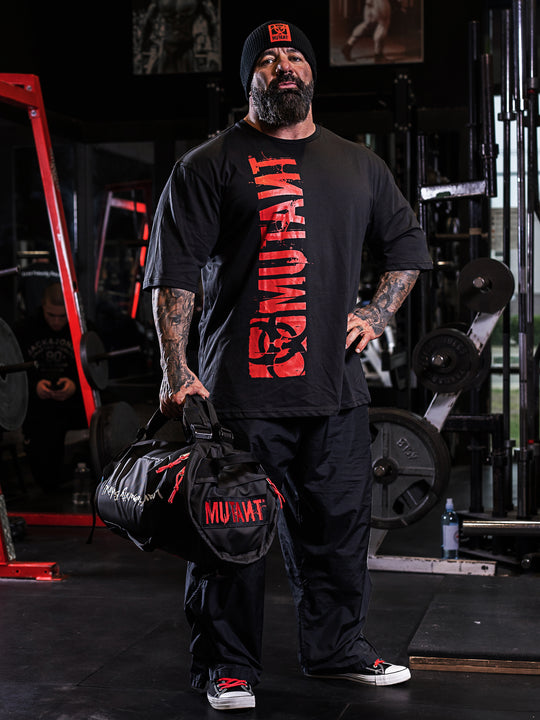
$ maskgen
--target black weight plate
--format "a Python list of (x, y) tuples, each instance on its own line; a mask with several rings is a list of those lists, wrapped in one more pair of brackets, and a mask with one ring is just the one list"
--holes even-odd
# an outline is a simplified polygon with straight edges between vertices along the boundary
[(468, 389), (475, 383), (480, 367), (480, 357), (476, 347), (473, 342), (466, 334), (455, 328), (446, 327), (434, 330), (423, 337), (414, 348), (412, 359), (412, 366), (419, 381), (426, 387), (434, 392), (455, 393)]
[(425, 419), (405, 410), (390, 408), (371, 408), (370, 413), (370, 422), (373, 440), (371, 446), (373, 474), (372, 499), (372, 526), (381, 529), (394, 529), (410, 525), (426, 515), (444, 494), (448, 482), (450, 469), (450, 454), (444, 441), (435, 428)]
[[(27, 373), (23, 371), (2, 375), (0, 367), (0, 427), (7, 431), (17, 430), (21, 427), (26, 416), (28, 405), (28, 386)], [(4, 320), (0, 319), (0, 366), (24, 363), (22, 352), (13, 331)]]
[(97, 357), (105, 353), (105, 348), (98, 334), (92, 331), (88, 331), (81, 336), (80, 345), (80, 354), (82, 367), (85, 375), (92, 389), (101, 390), (105, 389), (109, 381), (108, 358), (103, 358), (98, 360)]
[(92, 469), (96, 478), (101, 478), (104, 467), (122, 450), (135, 441), (137, 431), (142, 424), (133, 407), (125, 402), (121, 401), (104, 405), (96, 408), (91, 419), (89, 431), (89, 439)]
[(513, 274), (505, 264), (492, 258), (478, 258), (467, 263), (460, 272), (458, 282), (458, 287), (461, 299), (468, 308), (476, 312), (481, 312), (492, 314), (504, 308), (510, 300), (513, 294), (515, 285)]
[[(471, 380), (470, 384), (464, 389), (480, 388), (490, 375), (491, 367), (491, 350), (489, 344), (486, 345), (481, 353), (480, 352), (478, 369), (476, 375)], [(467, 334), (469, 328), (466, 323), (458, 321), (442, 326), (446, 328), (453, 328)]]

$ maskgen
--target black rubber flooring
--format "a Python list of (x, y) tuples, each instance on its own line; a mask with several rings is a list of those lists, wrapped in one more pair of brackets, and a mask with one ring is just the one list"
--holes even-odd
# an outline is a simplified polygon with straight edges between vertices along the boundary
[[(205, 697), (191, 691), (188, 684), (188, 633), (182, 610), (184, 562), (159, 551), (148, 555), (104, 529), (97, 530), (93, 544), (86, 544), (88, 528), (30, 526), (24, 539), (16, 541), (17, 561), (57, 562), (63, 577), (62, 581), (0, 580), (0, 719), (22, 720), (177, 720), (241, 716), (247, 718), (286, 720), (385, 720), (389, 719), (442, 720), (532, 720), (540, 715), (540, 676), (415, 671), (410, 682), (386, 688), (374, 688), (337, 681), (322, 681), (303, 678), (297, 665), (295, 624), (293, 610), (277, 542), (269, 553), (265, 635), (264, 677), (256, 692), (257, 708), (248, 711), (220, 712), (210, 709)], [(445, 589), (446, 577), (439, 575), (373, 572), (373, 593), (367, 633), (386, 659), (406, 664), (409, 644), (433, 603)], [(480, 591), (487, 578), (477, 577), (462, 585), (464, 597)], [(524, 605), (532, 632), (539, 638), (540, 622), (532, 606)], [(534, 575), (527, 582), (540, 582)]]
[(477, 576), (449, 576), (440, 584), (424, 617), (408, 648), (409, 656), (419, 656), (534, 662), (540, 664), (540, 621), (538, 617), (540, 606), (540, 580), (536, 577), (484, 577), (480, 582)]

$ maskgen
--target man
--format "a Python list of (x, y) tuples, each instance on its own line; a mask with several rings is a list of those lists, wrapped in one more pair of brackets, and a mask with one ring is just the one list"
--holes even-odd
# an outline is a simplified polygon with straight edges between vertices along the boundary
[(376, 62), (381, 62), (384, 58), (383, 52), (385, 39), (387, 37), (391, 19), (391, 8), (389, 0), (365, 0), (363, 21), (355, 27), (352, 33), (343, 47), (342, 51), (346, 59), (350, 61), (352, 49), (359, 38), (365, 35), (372, 35), (374, 46), (374, 58)]
[(28, 372), (29, 388), (29, 401), (27, 414), (23, 426), (26, 444), (26, 452), (34, 479), (47, 492), (54, 491), (64, 479), (64, 440), (68, 430), (86, 427), (84, 408), (80, 391), (73, 347), (60, 283), (53, 283), (46, 287), (43, 294), (42, 305), (37, 313), (26, 318), (14, 329), (25, 360), (31, 360), (37, 362), (37, 368)]
[[(424, 236), (384, 163), (374, 154), (314, 124), (311, 105), (316, 69), (314, 50), (302, 31), (287, 22), (268, 22), (255, 29), (244, 42), (240, 74), (250, 105), (246, 118), (183, 157), (175, 167), (158, 205), (149, 251), (145, 287), (151, 289), (163, 371), (160, 399), (163, 413), (177, 417), (187, 394), (210, 397), (219, 415), (239, 440), (250, 447), (286, 499), (278, 531), (297, 610), (300, 666), (308, 677), (338, 677), (371, 684), (392, 684), (409, 679), (409, 669), (383, 662), (362, 633), (370, 590), (367, 563), (371, 508), (371, 472), (368, 408), (369, 396), (359, 353), (384, 327), (409, 293), (420, 271), (431, 267)], [(217, 710), (255, 706), (253, 687), (260, 679), (264, 576), (263, 560), (240, 569), (188, 567), (184, 609), (192, 629), (192, 687), (207, 688), (208, 701)], [(355, 308), (364, 239), (372, 245), (386, 266), (372, 304)], [(186, 365), (185, 350), (200, 269), (205, 297), (200, 329), (199, 378)]]
[(220, 68), (212, 67), (214, 39), (218, 28), (218, 19), (214, 5), (210, 0), (154, 0), (149, 6), (142, 23), (141, 38), (141, 47), (145, 49), (151, 45), (153, 31), (160, 37), (159, 50), (155, 55), (151, 54), (146, 70), (146, 74), (161, 73), (172, 73), (215, 70)]

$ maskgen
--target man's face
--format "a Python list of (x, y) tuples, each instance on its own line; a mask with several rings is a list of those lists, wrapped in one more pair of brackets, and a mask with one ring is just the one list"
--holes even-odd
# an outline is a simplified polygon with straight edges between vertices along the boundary
[(51, 329), (56, 332), (61, 331), (67, 323), (67, 315), (64, 306), (55, 305), (49, 302), (45, 302), (43, 305), (44, 318)]
[(292, 48), (271, 48), (261, 54), (255, 66), (251, 86), (251, 99), (260, 120), (271, 127), (283, 127), (299, 123), (305, 120), (310, 110), (314, 89), (312, 70), (302, 53)]

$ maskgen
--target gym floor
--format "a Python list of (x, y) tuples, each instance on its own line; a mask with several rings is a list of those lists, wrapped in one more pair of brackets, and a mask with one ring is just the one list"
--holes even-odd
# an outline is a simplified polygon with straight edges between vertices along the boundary
[[(13, 720), (179, 720), (217, 717), (223, 714), (211, 709), (204, 696), (189, 690), (189, 634), (182, 610), (184, 561), (158, 551), (147, 554), (101, 527), (96, 530), (92, 544), (87, 543), (89, 527), (30, 525), (15, 544), (17, 562), (57, 562), (62, 580), (52, 581), (1, 579), (0, 719)], [(516, 670), (527, 660), (538, 674), (540, 582), (536, 569), (526, 574), (510, 563), (498, 563), (495, 576), (450, 576), (434, 573), (372, 571), (373, 591), (366, 633), (387, 660), (405, 665), (418, 649), (455, 659), (455, 670), (413, 669), (411, 681), (397, 686), (376, 688), (340, 681), (322, 681), (303, 678), (297, 663), (294, 612), (277, 541), (268, 555), (267, 589), (263, 680), (256, 690), (257, 708), (224, 715), (285, 720), (421, 719), (432, 720), (532, 720), (539, 717), (540, 685), (538, 675)], [(439, 507), (417, 523), (388, 533), (378, 552), (391, 555), (439, 557)], [(28, 484), (23, 494), (10, 472), (10, 461), (3, 462), (2, 482), (9, 512), (23, 512), (28, 504), (39, 510), (39, 496)], [(492, 658), (516, 661), (503, 673), (463, 671), (463, 658), (485, 657), (487, 670)], [(466, 468), (453, 471), (449, 490), (459, 506), (466, 505), (468, 488)], [(67, 511), (73, 488), (66, 487), (56, 500)]]

